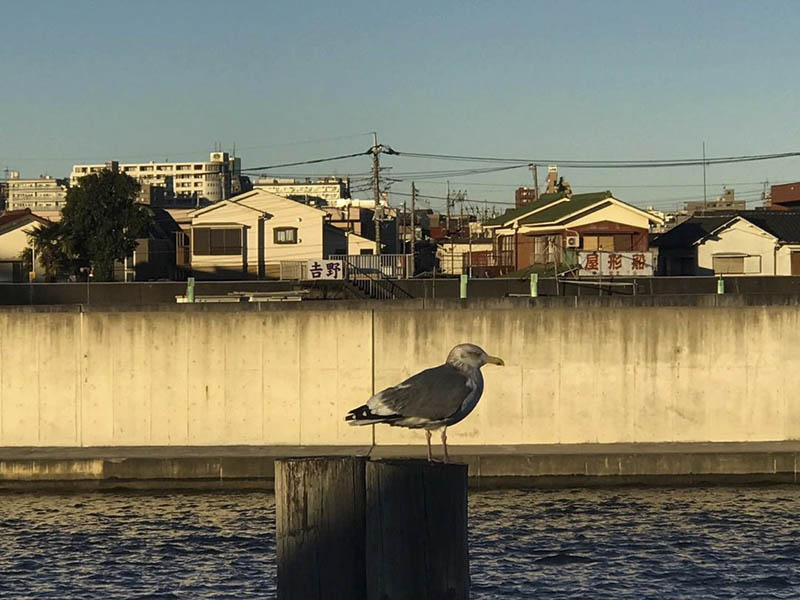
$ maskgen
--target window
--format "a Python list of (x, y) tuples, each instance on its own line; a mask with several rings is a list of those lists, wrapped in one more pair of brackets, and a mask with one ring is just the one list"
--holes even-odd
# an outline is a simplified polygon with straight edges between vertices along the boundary
[(714, 274), (744, 274), (744, 256), (713, 256), (712, 259)]
[(629, 234), (619, 234), (615, 235), (584, 235), (582, 242), (583, 250), (590, 251), (629, 251), (633, 249), (632, 244), (632, 236)]
[(274, 244), (298, 244), (297, 228), (293, 227), (279, 227), (274, 229)]
[(202, 227), (193, 229), (193, 255), (241, 255), (242, 251), (242, 232), (241, 228), (205, 228)]

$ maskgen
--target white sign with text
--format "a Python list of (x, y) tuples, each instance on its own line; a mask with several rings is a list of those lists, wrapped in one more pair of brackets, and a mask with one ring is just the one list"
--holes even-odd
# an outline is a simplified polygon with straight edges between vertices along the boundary
[(610, 277), (653, 276), (653, 252), (623, 251), (618, 252), (608, 251), (579, 251), (578, 255), (580, 267), (579, 276), (605, 276)]
[(312, 260), (307, 262), (307, 270), (306, 277), (310, 280), (340, 280), (344, 279), (343, 261), (339, 260)]

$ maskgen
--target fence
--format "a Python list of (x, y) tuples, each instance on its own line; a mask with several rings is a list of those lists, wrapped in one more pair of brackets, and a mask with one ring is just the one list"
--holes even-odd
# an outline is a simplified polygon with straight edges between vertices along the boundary
[[(307, 279), (307, 269), (308, 261), (304, 260), (292, 260), (288, 261), (281, 261), (278, 263), (279, 277), (282, 280), (302, 280)], [(269, 273), (270, 269), (268, 264), (267, 272)]]
[(388, 278), (395, 279), (406, 279), (414, 275), (414, 254), (383, 254), (381, 255), (334, 255), (330, 256), (330, 260), (341, 260), (355, 267), (359, 270), (365, 273), (379, 273)]

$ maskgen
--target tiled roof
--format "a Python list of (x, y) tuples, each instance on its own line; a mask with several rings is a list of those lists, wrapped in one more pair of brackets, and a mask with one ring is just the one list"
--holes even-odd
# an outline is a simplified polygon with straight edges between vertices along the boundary
[(502, 226), (518, 218), (520, 224), (531, 224), (549, 222), (561, 219), (571, 214), (581, 211), (594, 204), (612, 196), (611, 191), (602, 191), (568, 196), (562, 192), (550, 194), (543, 194), (537, 201), (527, 203), (518, 208), (510, 209), (503, 214), (487, 222), (487, 226)]
[(520, 224), (550, 223), (561, 219), (569, 215), (577, 213), (612, 196), (610, 191), (573, 195), (569, 201), (554, 204), (553, 206), (544, 210), (533, 214), (520, 220)]
[(666, 249), (688, 247), (737, 217), (741, 217), (754, 225), (775, 236), (782, 243), (800, 243), (800, 211), (771, 211), (751, 210), (749, 211), (734, 211), (708, 216), (694, 216), (667, 232), (654, 239), (652, 245)]
[(28, 220), (32, 220), (47, 224), (48, 220), (35, 214), (28, 208), (18, 210), (8, 211), (0, 214), (0, 231), (5, 231), (13, 229), (19, 225), (15, 225), (16, 221)]
[(537, 201), (526, 203), (517, 208), (505, 210), (505, 213), (494, 218), (484, 224), (488, 226), (501, 226), (513, 220), (523, 216), (535, 210), (540, 209), (567, 196), (563, 192), (551, 194), (542, 194)]

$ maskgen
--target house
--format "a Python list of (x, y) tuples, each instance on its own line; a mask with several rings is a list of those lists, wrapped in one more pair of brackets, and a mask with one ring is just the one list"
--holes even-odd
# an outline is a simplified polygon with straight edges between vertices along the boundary
[(652, 243), (659, 250), (658, 273), (664, 275), (800, 275), (800, 211), (771, 211), (753, 210), (710, 216), (695, 216), (654, 239)]
[(144, 206), (151, 216), (146, 237), (137, 239), (137, 245), (131, 256), (124, 261), (115, 263), (114, 272), (114, 280), (121, 281), (143, 281), (161, 279), (181, 279), (185, 274), (184, 268), (179, 271), (177, 263), (176, 243), (180, 238), (181, 228), (168, 212), (161, 208), (150, 206)]
[(348, 245), (345, 232), (332, 226), (325, 211), (261, 189), (257, 189), (192, 212), (187, 216), (190, 220), (187, 244), (191, 272), (198, 277), (225, 278), (260, 278), (280, 276), (281, 263), (292, 263), (325, 258), (333, 254), (348, 254)]
[(23, 265), (21, 255), (24, 250), (30, 247), (30, 242), (26, 234), (40, 225), (49, 223), (48, 220), (35, 214), (28, 208), (10, 211), (0, 214), (0, 282), (19, 282), (28, 280), (28, 274), (23, 272)]
[(469, 239), (471, 238), (452, 238), (451, 240), (442, 242), (437, 248), (436, 253), (441, 274), (458, 275), (471, 272), (472, 258), (475, 254), (481, 254), (490, 253), (493, 248), (491, 239), (483, 238)]
[(559, 264), (566, 261), (568, 251), (642, 252), (649, 250), (649, 234), (651, 225), (662, 223), (658, 216), (619, 200), (609, 191), (579, 194), (572, 194), (569, 189), (540, 195), (539, 200), (526, 203), (486, 222), (483, 227), (494, 232), (493, 265), (506, 270), (518, 270), (536, 265)]

